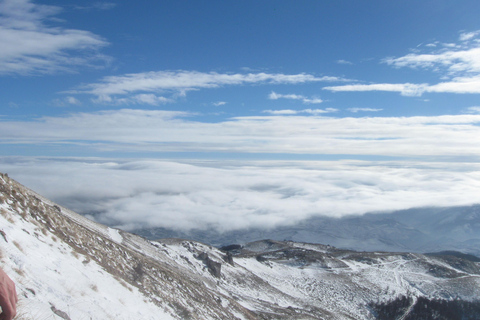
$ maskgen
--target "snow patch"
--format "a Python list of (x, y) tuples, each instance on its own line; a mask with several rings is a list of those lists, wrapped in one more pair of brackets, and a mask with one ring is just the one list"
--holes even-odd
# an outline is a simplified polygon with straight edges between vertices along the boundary
[(111, 240), (119, 244), (121, 244), (123, 240), (123, 238), (118, 229), (108, 228), (108, 234)]

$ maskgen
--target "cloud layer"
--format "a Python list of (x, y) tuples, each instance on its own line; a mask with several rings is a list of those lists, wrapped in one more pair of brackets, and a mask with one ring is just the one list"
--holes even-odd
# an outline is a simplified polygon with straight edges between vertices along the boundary
[[(472, 114), (445, 116), (415, 117), (366, 117), (358, 118), (348, 117), (342, 118), (292, 115), (284, 114), (268, 116), (237, 117), (218, 122), (206, 122), (196, 121), (193, 114), (178, 111), (140, 110), (123, 109), (85, 113), (76, 113), (63, 117), (43, 117), (35, 121), (1, 121), (0, 132), (0, 142), (4, 144), (65, 145), (83, 146), (85, 151), (99, 150), (104, 151), (133, 152), (143, 151), (154, 152), (217, 152), (297, 154), (329, 154), (419, 157), (463, 157), (477, 159), (480, 155), (480, 115)], [(301, 112), (315, 112), (306, 110)]]
[(368, 212), (396, 210), (414, 207), (466, 205), (478, 203), (478, 191), (480, 187), (480, 165), (476, 163), (451, 164), (445, 163), (338, 161), (334, 162), (296, 161), (291, 162), (273, 161), (256, 162), (214, 161), (185, 161), (181, 162), (152, 160), (122, 160), (11, 158), (0, 158), (0, 169), (30, 188), (78, 212), (89, 215), (98, 221), (126, 229), (146, 227), (163, 227), (181, 230), (213, 228), (220, 231), (227, 231), (253, 227), (260, 228), (269, 228), (281, 225), (290, 225), (309, 217), (319, 215), (337, 217)]

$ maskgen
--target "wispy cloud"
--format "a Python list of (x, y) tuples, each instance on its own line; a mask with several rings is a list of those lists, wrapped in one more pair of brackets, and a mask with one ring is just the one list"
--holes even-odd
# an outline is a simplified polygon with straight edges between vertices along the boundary
[(480, 93), (480, 76), (471, 77), (455, 78), (452, 81), (442, 82), (435, 85), (406, 83), (400, 84), (380, 83), (382, 84), (356, 84), (324, 87), (323, 89), (335, 92), (359, 92), (376, 91), (397, 92), (404, 96), (418, 97), (428, 92), (433, 93), (446, 93), (469, 94), (476, 94)]
[(78, 106), (82, 104), (77, 98), (70, 96), (68, 96), (62, 99), (55, 99), (53, 102), (54, 105), (60, 107), (62, 107), (72, 105), (76, 105)]
[(134, 161), (107, 159), (86, 159), (0, 158), (0, 168), (25, 185), (71, 209), (90, 216), (100, 222), (127, 229), (146, 227), (163, 227), (183, 230), (212, 228), (222, 232), (254, 227), (260, 229), (292, 224), (313, 216), (329, 216), (338, 217), (350, 214), (431, 206), (469, 205), (478, 202), (480, 164), (476, 163), (463, 163), (459, 166), (447, 163), (383, 162), (353, 161), (320, 162), (310, 161), (182, 161), (138, 160)]
[(384, 109), (368, 108), (348, 108), (349, 111), (354, 113), (361, 112), (378, 112), (383, 110)]
[[(429, 53), (420, 53), (416, 52), (397, 58), (385, 58), (383, 62), (396, 68), (408, 68), (428, 70), (432, 71), (439, 75), (441, 80), (445, 80), (435, 84), (395, 83), (353, 84), (337, 86), (328, 86), (323, 89), (336, 92), (345, 91), (383, 91), (398, 92), (405, 96), (420, 96), (425, 93), (441, 93), (476, 94), (480, 93), (480, 43), (477, 38), (480, 34), (479, 31), (460, 34), (459, 43), (454, 44), (431, 44), (424, 46), (427, 48), (437, 50)], [(441, 49), (436, 48), (441, 45)]]
[(321, 114), (337, 112), (339, 110), (337, 109), (331, 108), (327, 108), (325, 109), (313, 109), (293, 110), (289, 109), (277, 110), (264, 110), (263, 113), (266, 113), (274, 115), (291, 115), (306, 114), (317, 115)]
[(403, 67), (418, 68), (431, 69), (435, 71), (441, 72), (445, 70), (447, 75), (456, 76), (464, 76), (468, 74), (473, 74), (477, 75), (480, 71), (480, 47), (472, 47), (474, 48), (450, 50), (428, 54), (411, 54), (398, 58), (390, 58), (383, 60), (388, 64), (399, 68)]
[(133, 96), (131, 100), (135, 101), (139, 103), (154, 105), (157, 105), (166, 103), (171, 102), (171, 99), (166, 98), (161, 96), (157, 96), (154, 94), (138, 94)]
[(413, 84), (409, 83), (401, 84), (395, 84), (384, 83), (380, 84), (356, 84), (337, 86), (331, 86), (322, 88), (325, 90), (329, 90), (335, 92), (356, 92), (377, 91), (398, 92), (405, 96), (420, 96), (427, 90), (429, 86), (425, 84)]
[(96, 101), (110, 102), (129, 101), (130, 95), (141, 93), (150, 93), (168, 92), (176, 96), (182, 95), (191, 90), (196, 90), (208, 88), (216, 88), (226, 86), (256, 84), (269, 84), (273, 85), (288, 84), (297, 84), (313, 82), (330, 81), (342, 81), (342, 78), (328, 77), (317, 77), (313, 75), (304, 73), (296, 74), (242, 73), (221, 73), (211, 72), (207, 73), (195, 71), (190, 71), (181, 70), (177, 71), (163, 71), (139, 73), (105, 77), (99, 82), (85, 85), (69, 92), (80, 94), (90, 94), (96, 96)]
[(480, 106), (474, 106), (467, 108), (466, 113), (476, 113), (480, 114)]
[(319, 98), (315, 97), (311, 98), (306, 97), (306, 96), (294, 94), (279, 94), (273, 91), (268, 95), (269, 99), (274, 100), (282, 99), (299, 100), (303, 102), (305, 104), (319, 104), (323, 102), (323, 100)]
[(323, 154), (336, 154), (427, 157), (432, 156), (452, 156), (479, 157), (480, 115), (472, 114), (449, 116), (415, 117), (385, 117), (345, 118), (301, 116), (297, 113), (320, 114), (333, 110), (272, 111), (272, 116), (237, 117), (214, 123), (195, 121), (192, 114), (186, 112), (153, 110), (138, 110), (125, 109), (86, 113), (76, 113), (61, 117), (43, 117), (33, 121), (2, 121), (0, 128), (0, 143), (7, 143), (80, 145), (90, 151), (95, 150), (127, 152), (147, 151), (152, 152), (235, 152), (258, 153)]
[(74, 5), (74, 8), (78, 10), (110, 10), (116, 7), (117, 5), (116, 3), (110, 2), (96, 2), (90, 5)]
[(349, 61), (341, 59), (336, 61), (338, 64), (350, 65), (353, 65), (353, 63)]
[(480, 30), (477, 30), (477, 31), (462, 33), (460, 35), (459, 40), (462, 41), (468, 41), (474, 38), (478, 35), (480, 34)]
[(280, 110), (264, 110), (263, 113), (266, 113), (274, 115), (295, 115), (299, 113), (299, 111), (297, 110), (287, 109), (284, 109)]
[(0, 74), (20, 74), (24, 75), (42, 73), (71, 72), (73, 67), (98, 65), (99, 60), (102, 64), (110, 58), (98, 53), (98, 49), (108, 44), (103, 38), (88, 31), (46, 26), (44, 21), (59, 13), (61, 9), (55, 6), (40, 5), (34, 4), (27, 0), (0, 0), (0, 42), (2, 46), (0, 53)]

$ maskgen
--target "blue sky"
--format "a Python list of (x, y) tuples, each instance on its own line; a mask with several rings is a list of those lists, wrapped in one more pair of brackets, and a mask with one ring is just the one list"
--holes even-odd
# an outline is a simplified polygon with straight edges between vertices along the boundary
[[(231, 211), (231, 216), (239, 217), (248, 212), (272, 212), (271, 221), (286, 222), (291, 215), (276, 215), (287, 185), (292, 165), (301, 177), (314, 169), (320, 180), (329, 169), (338, 178), (325, 188), (343, 186), (330, 199), (359, 201), (366, 194), (383, 200), (354, 209), (348, 201), (348, 208), (324, 209), (324, 204), (313, 201), (315, 194), (307, 185), (290, 186), (309, 215), (320, 214), (342, 215), (383, 209), (385, 205), (405, 198), (404, 189), (419, 195), (416, 184), (419, 175), (429, 181), (430, 201), (414, 201), (391, 206), (396, 209), (437, 204), (438, 186), (447, 181), (458, 181), (455, 192), (448, 188), (442, 190), (443, 205), (477, 203), (473, 194), (462, 190), (476, 190), (480, 155), (480, 1), (346, 1), (120, 1), (116, 2), (0, 0), (0, 169), (19, 175), (31, 186), (40, 188), (66, 205), (79, 205), (72, 198), (75, 191), (89, 200), (89, 187), (69, 186), (56, 180), (57, 188), (50, 190), (40, 181), (56, 171), (39, 169), (66, 163), (84, 172), (91, 172), (83, 166), (95, 160), (104, 170), (91, 175), (107, 179), (113, 169), (120, 177), (126, 162), (147, 177), (155, 170), (159, 180), (167, 174), (170, 162), (161, 162), (166, 159), (178, 161), (208, 160), (226, 180), (258, 175), (241, 187), (218, 182), (215, 194), (227, 190), (257, 190), (256, 184), (267, 183), (273, 201), (258, 204), (251, 192), (244, 198), (245, 208)], [(277, 163), (279, 180), (261, 174), (262, 165), (253, 161), (312, 161), (310, 165), (300, 162)], [(225, 208), (232, 200), (219, 204), (192, 193), (187, 185), (179, 188), (190, 202), (216, 205)], [(374, 179), (379, 165), (397, 178), (392, 186), (386, 187)], [(107, 209), (77, 207), (81, 212), (114, 212), (121, 204), (115, 203)], [(128, 194), (116, 194), (115, 198), (136, 200), (146, 195), (133, 190)], [(191, 162), (193, 172), (207, 179), (205, 164)], [(346, 167), (357, 174), (371, 177), (351, 180), (340, 172)], [(224, 159), (235, 161), (227, 171)], [(175, 166), (179, 178), (183, 175), (181, 165)], [(395, 190), (395, 196), (384, 194), (385, 190)], [(248, 175), (238, 168), (253, 168)], [(317, 160), (322, 160), (315, 169), (309, 167)], [(367, 188), (360, 191), (351, 186), (358, 185)], [(394, 171), (401, 166), (409, 173)], [(160, 192), (152, 187), (147, 194)], [(161, 200), (152, 197), (152, 206)], [(70, 193), (59, 196), (67, 188)]]
[[(459, 131), (458, 124), (478, 128), (480, 81), (480, 23), (478, 17), (479, 3), (474, 1), (404, 1), (397, 3), (381, 1), (254, 1), (231, 2), (227, 1), (189, 2), (185, 1), (139, 2), (37, 2), (23, 1), (1, 1), (1, 22), (4, 47), (0, 60), (2, 143), (1, 153), (5, 155), (63, 155), (92, 156), (116, 156), (140, 154), (197, 153), (262, 153), (255, 145), (262, 144), (268, 154), (362, 155), (357, 151), (317, 147), (326, 140), (314, 140), (321, 135), (335, 139), (408, 140), (409, 150), (403, 154), (392, 153), (373, 144), (365, 155), (392, 156), (415, 156), (415, 149), (426, 150), (411, 139), (372, 125), (366, 116), (386, 120), (386, 126), (408, 117), (421, 116), (430, 117), (417, 125), (418, 134), (422, 134), (424, 125), (437, 127), (439, 135)], [(319, 132), (305, 130), (305, 125), (324, 127), (329, 125), (327, 117), (337, 119), (336, 129)], [(183, 133), (169, 137), (155, 122)], [(132, 139), (114, 138), (121, 125)], [(231, 151), (221, 138), (237, 140), (232, 136), (245, 138), (234, 143)], [(432, 156), (452, 156), (449, 152), (440, 147)], [(463, 156), (478, 156), (478, 149), (469, 147)], [(398, 130), (411, 131), (409, 120), (399, 124)], [(445, 129), (443, 115), (457, 116)], [(288, 146), (306, 144), (306, 136), (313, 142), (302, 149)], [(351, 125), (364, 129), (351, 132)], [(268, 133), (261, 122), (273, 128)], [(302, 131), (297, 137), (289, 134)]]

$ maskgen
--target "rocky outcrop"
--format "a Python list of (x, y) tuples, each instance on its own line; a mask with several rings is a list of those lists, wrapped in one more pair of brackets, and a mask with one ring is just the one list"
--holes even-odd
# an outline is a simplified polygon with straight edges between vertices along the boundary
[(204, 252), (203, 252), (199, 254), (198, 259), (203, 261), (205, 264), (209, 272), (214, 276), (218, 278), (222, 277), (221, 276), (221, 263), (217, 262), (213, 260), (209, 257), (208, 253)]
[(231, 252), (226, 252), (228, 253), (224, 256), (223, 257), (224, 261), (228, 263), (232, 266), (235, 266), (233, 259), (233, 256)]

